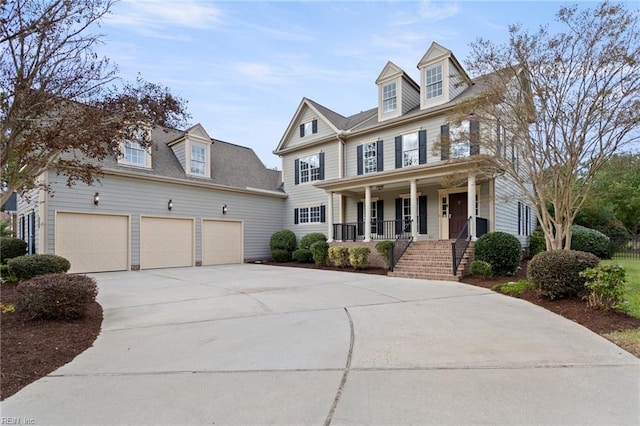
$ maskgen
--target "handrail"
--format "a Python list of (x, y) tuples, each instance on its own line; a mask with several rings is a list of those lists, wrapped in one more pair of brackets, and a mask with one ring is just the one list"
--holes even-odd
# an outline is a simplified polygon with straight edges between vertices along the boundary
[(470, 222), (473, 217), (469, 217), (461, 230), (454, 241), (452, 241), (452, 270), (453, 276), (456, 276), (458, 268), (470, 243), (471, 239), (471, 235), (469, 231)]
[(396, 239), (391, 245), (389, 249), (389, 269), (392, 273), (397, 262), (401, 257), (409, 246), (413, 240), (413, 236), (410, 234), (400, 234)]

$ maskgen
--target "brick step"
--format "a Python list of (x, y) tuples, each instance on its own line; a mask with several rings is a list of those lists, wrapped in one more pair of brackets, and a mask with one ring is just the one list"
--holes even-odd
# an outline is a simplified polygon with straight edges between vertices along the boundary
[(399, 272), (395, 271), (390, 273), (389, 271), (388, 276), (400, 278), (420, 279), (429, 280), (454, 281), (459, 281), (460, 277), (448, 274), (426, 273), (411, 273)]
[(388, 273), (389, 276), (407, 278), (459, 281), (460, 276), (468, 272), (468, 266), (470, 263), (470, 255), (473, 249), (473, 244), (470, 245), (461, 262), (458, 271), (458, 277), (451, 274), (452, 261), (451, 246), (451, 241), (418, 241), (411, 243), (401, 258), (394, 267), (394, 271)]

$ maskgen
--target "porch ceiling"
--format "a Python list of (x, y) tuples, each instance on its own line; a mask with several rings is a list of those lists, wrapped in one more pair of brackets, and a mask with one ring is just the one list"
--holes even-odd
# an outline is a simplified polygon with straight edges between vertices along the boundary
[(469, 160), (442, 162), (391, 170), (345, 178), (327, 180), (316, 183), (313, 185), (328, 192), (348, 194), (362, 193), (367, 186), (377, 190), (407, 189), (409, 181), (416, 180), (417, 185), (458, 186), (461, 182), (457, 185), (451, 185), (457, 177), (466, 182), (466, 178), (472, 170), (478, 170), (482, 159), (478, 158)]

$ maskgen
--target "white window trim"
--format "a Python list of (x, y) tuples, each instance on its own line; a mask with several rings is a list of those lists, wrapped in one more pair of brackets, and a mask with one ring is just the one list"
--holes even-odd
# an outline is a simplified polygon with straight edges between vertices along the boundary
[[(425, 95), (425, 102), (429, 102), (435, 99), (439, 98), (445, 94), (445, 80), (444, 78), (445, 68), (442, 63), (438, 63), (424, 69)], [(440, 66), (440, 80), (437, 80), (431, 83), (428, 82), (427, 72), (434, 70)], [(440, 94), (433, 96), (429, 96), (429, 88), (439, 83), (440, 83)]]
[[(210, 153), (210, 143), (203, 142), (199, 141), (195, 141), (187, 140), (187, 143), (185, 145), (185, 161), (186, 171), (187, 175), (197, 177), (206, 178), (210, 178), (211, 174)], [(205, 174), (195, 173), (191, 172), (191, 149), (192, 145), (204, 147), (205, 151)]]
[[(321, 220), (322, 218), (322, 212), (321, 214), (322, 205), (314, 205), (312, 206), (298, 207), (298, 225), (313, 225), (323, 223)], [(312, 221), (313, 216), (312, 213), (312, 209), (317, 209), (317, 220)], [(307, 221), (302, 221), (303, 215), (303, 210), (306, 214)]]
[[(414, 166), (419, 164), (419, 132), (415, 131), (401, 135), (402, 139), (402, 167), (409, 167)], [(415, 135), (416, 141), (415, 140), (416, 148), (409, 150), (405, 149), (405, 136)], [(409, 151), (415, 151), (416, 155), (415, 156), (415, 162), (411, 164), (406, 164), (405, 159), (405, 153)]]
[[(377, 157), (378, 151), (378, 140), (373, 142), (369, 142), (362, 145), (362, 170), (363, 174), (374, 173), (378, 171)], [(374, 154), (372, 158), (373, 158), (375, 165), (375, 169), (369, 169), (367, 166), (367, 147), (373, 146), (373, 150)]]
[[(309, 184), (320, 180), (320, 153), (308, 155), (307, 156), (298, 158), (298, 168), (299, 166), (298, 175), (298, 180), (299, 184)], [(309, 164), (308, 173), (308, 179), (303, 181), (303, 164)], [(310, 159), (316, 156), (317, 167), (311, 167), (311, 163)]]
[(470, 122), (467, 119), (458, 125), (451, 123), (449, 132), (450, 138), (450, 143), (449, 156), (451, 159), (462, 158), (467, 158), (471, 156), (470, 131)]
[[(396, 112), (398, 105), (398, 90), (396, 81), (392, 81), (383, 85), (382, 86), (382, 114), (388, 114)], [(389, 96), (385, 97), (385, 89), (389, 88), (389, 87), (393, 85), (393, 96)], [(393, 100), (393, 109), (385, 105), (385, 101), (390, 101)], [(391, 93), (391, 89), (387, 92)]]
[(122, 141), (120, 144), (120, 150), (121, 154), (117, 160), (118, 164), (131, 167), (145, 168), (146, 169), (152, 168), (151, 146), (144, 148), (138, 143), (138, 146), (145, 151), (145, 164), (136, 163), (127, 161), (126, 156), (126, 145), (127, 141)]

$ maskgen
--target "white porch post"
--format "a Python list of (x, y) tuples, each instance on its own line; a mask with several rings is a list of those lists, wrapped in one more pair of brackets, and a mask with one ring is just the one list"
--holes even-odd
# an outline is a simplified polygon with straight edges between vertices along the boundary
[(413, 239), (417, 241), (418, 235), (418, 214), (417, 191), (417, 184), (416, 180), (410, 180), (410, 194), (411, 200), (410, 198), (411, 218), (411, 230)]
[(367, 242), (371, 241), (371, 190), (370, 186), (365, 186), (365, 198), (364, 205), (365, 209), (364, 226), (364, 241)]
[(468, 178), (468, 213), (467, 217), (471, 218), (469, 225), (469, 234), (472, 240), (476, 240), (476, 180), (474, 174), (470, 174)]
[(327, 238), (328, 236), (328, 242), (330, 242), (334, 241), (333, 236), (333, 192), (328, 192), (328, 196), (326, 216), (328, 231)]

